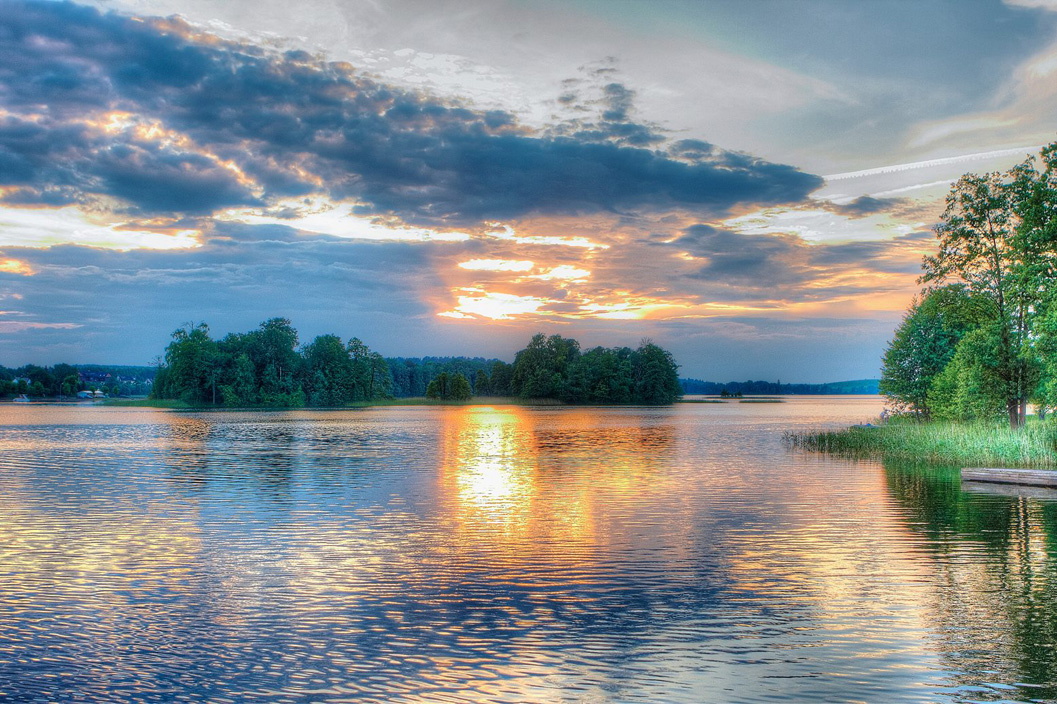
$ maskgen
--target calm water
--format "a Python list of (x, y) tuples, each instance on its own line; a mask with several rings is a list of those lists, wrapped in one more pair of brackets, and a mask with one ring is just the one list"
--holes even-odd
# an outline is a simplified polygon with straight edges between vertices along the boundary
[(0, 416), (0, 701), (371, 701), (630, 702), (866, 701), (870, 702), (1057, 701), (1057, 501), (963, 490), (955, 472), (847, 462), (791, 452), (780, 441), (783, 429), (863, 422), (881, 411), (877, 398), (806, 398), (779, 404), (682, 405), (667, 409), (400, 408), (331, 412), (185, 414), (144, 409), (3, 406)]

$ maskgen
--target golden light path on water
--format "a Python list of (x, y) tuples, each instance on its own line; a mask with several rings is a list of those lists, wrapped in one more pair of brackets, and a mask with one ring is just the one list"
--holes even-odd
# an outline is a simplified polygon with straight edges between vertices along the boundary
[(852, 462), (793, 452), (781, 440), (783, 430), (863, 421), (881, 410), (876, 398), (798, 399), (779, 404), (690, 404), (668, 408), (537, 408), (486, 406), (251, 413), (175, 413), (134, 408), (0, 407), (0, 700), (195, 701), (905, 701), (942, 702), (1054, 700), (1057, 691), (1057, 504), (1053, 499), (968, 491), (952, 471)]

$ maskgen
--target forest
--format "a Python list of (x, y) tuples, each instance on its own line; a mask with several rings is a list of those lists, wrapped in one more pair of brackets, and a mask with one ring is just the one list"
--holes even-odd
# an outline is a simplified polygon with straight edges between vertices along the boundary
[(423, 396), (441, 401), (465, 401), (475, 396), (526, 399), (551, 399), (570, 404), (670, 404), (682, 395), (676, 363), (670, 353), (646, 339), (636, 349), (596, 347), (583, 352), (575, 339), (539, 333), (516, 355), (513, 364), (479, 358), (385, 358), (354, 336), (346, 342), (333, 334), (321, 335), (303, 346), (290, 320), (273, 317), (254, 330), (213, 339), (207, 324), (188, 325), (174, 331), (155, 378), (152, 395), (156, 399), (176, 399), (190, 404), (238, 407), (337, 407), (403, 397)]

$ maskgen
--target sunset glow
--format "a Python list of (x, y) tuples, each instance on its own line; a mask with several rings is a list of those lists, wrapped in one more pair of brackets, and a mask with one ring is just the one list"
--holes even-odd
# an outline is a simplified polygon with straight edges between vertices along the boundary
[(477, 289), (464, 289), (462, 293), (457, 296), (457, 305), (454, 311), (446, 312), (440, 314), (449, 317), (457, 317), (476, 316), (493, 320), (508, 320), (515, 316), (526, 314), (535, 314), (548, 303), (547, 299), (530, 296), (521, 296), (499, 292), (489, 292)]

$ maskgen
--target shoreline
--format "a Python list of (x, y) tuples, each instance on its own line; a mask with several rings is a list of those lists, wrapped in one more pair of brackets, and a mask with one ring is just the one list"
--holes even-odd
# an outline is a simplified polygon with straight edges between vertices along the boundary
[(393, 407), (459, 407), (482, 406), (506, 406), (538, 408), (666, 408), (679, 403), (660, 405), (606, 403), (602, 404), (568, 404), (555, 399), (521, 399), (514, 397), (476, 397), (462, 401), (431, 399), (423, 397), (403, 398), (354, 403), (342, 406), (247, 406), (195, 405), (176, 400), (160, 399), (106, 399), (85, 405), (118, 408), (151, 408), (187, 411), (232, 412), (258, 411), (329, 410), (348, 410)]

